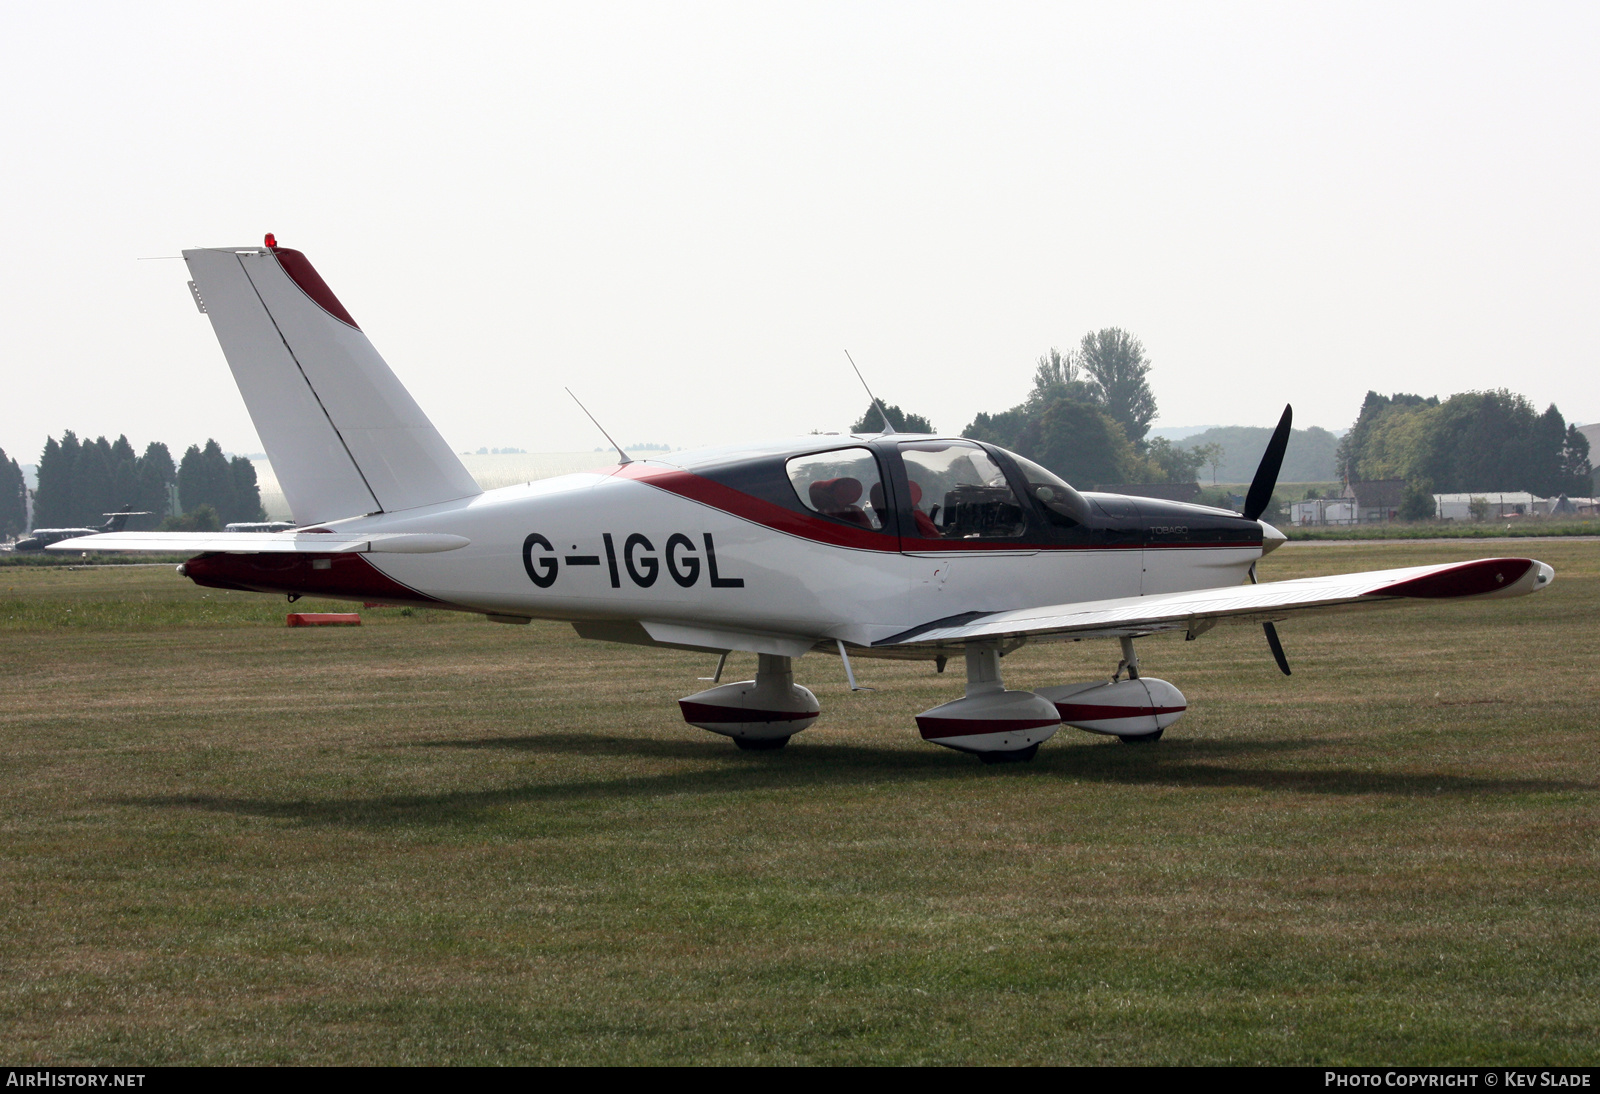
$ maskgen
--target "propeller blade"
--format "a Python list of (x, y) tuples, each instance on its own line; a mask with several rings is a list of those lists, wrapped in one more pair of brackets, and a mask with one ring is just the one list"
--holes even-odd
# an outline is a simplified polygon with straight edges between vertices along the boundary
[(1246, 498), (1243, 514), (1249, 520), (1257, 520), (1270, 503), (1292, 428), (1292, 406), (1287, 406), (1267, 446)]
[(1274, 624), (1269, 621), (1263, 623), (1263, 629), (1269, 645), (1278, 666), (1284, 675), (1288, 676), (1292, 674)]

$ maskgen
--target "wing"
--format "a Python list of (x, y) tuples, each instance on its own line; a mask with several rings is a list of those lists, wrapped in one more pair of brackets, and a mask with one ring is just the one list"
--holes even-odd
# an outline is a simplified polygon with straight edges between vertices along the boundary
[(1358, 609), (1411, 600), (1461, 599), (1521, 596), (1543, 589), (1553, 580), (1554, 569), (1539, 561), (1520, 558), (1490, 558), (1458, 563), (1299, 579), (1260, 584), (967, 615), (937, 620), (873, 643), (874, 647), (917, 648), (960, 647), (978, 641), (1039, 640), (1134, 636), (1183, 629), (1196, 636), (1220, 622), (1256, 623), (1279, 620), (1304, 611)]
[(470, 540), (463, 536), (429, 533), (208, 533), (151, 532), (147, 533), (109, 533), (61, 541), (45, 548), (52, 551), (103, 551), (189, 553), (216, 552), (245, 553), (430, 553), (453, 550), (469, 545)]

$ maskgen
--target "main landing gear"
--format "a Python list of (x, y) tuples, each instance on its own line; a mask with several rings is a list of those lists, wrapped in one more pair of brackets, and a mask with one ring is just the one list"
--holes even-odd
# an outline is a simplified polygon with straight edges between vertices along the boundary
[(1054, 734), (1062, 720), (1053, 703), (1032, 692), (1006, 690), (1001, 679), (998, 646), (987, 644), (966, 646), (967, 687), (965, 697), (922, 712), (916, 719), (922, 739), (948, 747), (977, 754), (986, 763), (1026, 762), (1036, 755), (1039, 744)]
[[(1132, 637), (1121, 638), (1122, 658), (1112, 679), (1025, 691), (1006, 690), (1001, 678), (999, 644), (970, 645), (964, 649), (967, 673), (966, 695), (915, 716), (923, 740), (975, 755), (986, 765), (1032, 761), (1041, 745), (1063, 725), (1114, 737), (1129, 745), (1152, 744), (1187, 710), (1182, 692), (1168, 682), (1141, 675)], [(679, 700), (685, 722), (731, 738), (741, 751), (776, 751), (785, 747), (793, 735), (811, 726), (821, 714), (815, 694), (795, 683), (790, 657), (760, 654), (755, 679), (713, 687)]]
[[(1149, 744), (1160, 739), (1165, 728), (1177, 720), (1186, 710), (1186, 700), (1178, 689), (1166, 681), (1142, 676), (1132, 638), (1120, 638), (1123, 657), (1111, 680), (1039, 689), (1037, 694), (1051, 701), (1065, 723), (1089, 732), (1115, 736), (1125, 744)], [(1120, 679), (1126, 670), (1127, 679)]]
[(679, 700), (684, 720), (694, 726), (732, 738), (742, 751), (771, 751), (783, 748), (792, 735), (811, 726), (820, 715), (820, 707), (813, 693), (794, 683), (791, 657), (760, 654), (755, 679), (714, 687)]

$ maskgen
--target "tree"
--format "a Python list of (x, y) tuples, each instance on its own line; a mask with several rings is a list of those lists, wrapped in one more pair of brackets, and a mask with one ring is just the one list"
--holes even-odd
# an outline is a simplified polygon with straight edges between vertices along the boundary
[(1166, 437), (1155, 437), (1148, 442), (1145, 455), (1155, 474), (1144, 479), (1150, 482), (1187, 483), (1197, 481), (1198, 471), (1205, 461), (1204, 453), (1179, 447)]
[(904, 412), (899, 406), (886, 404), (881, 415), (876, 403), (869, 403), (861, 418), (851, 426), (851, 433), (870, 433), (880, 431), (883, 427), (883, 414), (887, 415), (891, 426), (895, 432), (931, 434), (937, 432), (931, 422), (925, 417)]
[(237, 508), (233, 475), (227, 460), (215, 439), (208, 439), (203, 449), (193, 445), (186, 451), (177, 471), (180, 505), (185, 514), (202, 504), (208, 504), (219, 514), (233, 514)]
[(1431, 484), (1422, 480), (1412, 480), (1405, 483), (1398, 511), (1398, 515), (1401, 520), (1412, 521), (1430, 520), (1436, 516), (1437, 512)]
[(1397, 395), (1388, 400), (1370, 391), (1359, 418), (1338, 449), (1341, 466), (1349, 480), (1395, 478), (1431, 482), (1440, 493), (1522, 491), (1549, 496), (1572, 484), (1587, 457), (1568, 444), (1569, 430), (1555, 405), (1539, 415), (1527, 398), (1504, 389), (1458, 393), (1445, 400)]
[(0, 537), (13, 538), (27, 530), (25, 480), (18, 462), (13, 458), (7, 459), (4, 449), (0, 449)]
[(1580, 496), (1592, 496), (1594, 489), (1593, 469), (1590, 458), (1590, 444), (1588, 438), (1574, 425), (1568, 425), (1564, 439), (1563, 455), (1557, 493)]
[(113, 500), (113, 474), (110, 445), (103, 436), (94, 441), (85, 441), (81, 446), (75, 469), (73, 494), (75, 510), (71, 519), (73, 524), (88, 527), (99, 525), (105, 520), (104, 514), (116, 510), (117, 502)]
[(217, 512), (209, 503), (200, 503), (192, 510), (181, 516), (170, 516), (162, 521), (159, 530), (164, 531), (199, 532), (216, 532), (221, 530), (222, 525)]
[[(1439, 405), (1437, 396), (1426, 398), (1416, 394), (1397, 393), (1387, 398), (1370, 389), (1366, 395), (1356, 421), (1338, 445), (1336, 452), (1337, 475), (1344, 482), (1363, 481), (1364, 477), (1358, 465), (1365, 455), (1370, 434), (1378, 422), (1386, 416), (1391, 407), (1398, 408), (1398, 413), (1403, 414)], [(1389, 477), (1384, 475), (1367, 475), (1366, 478)]]
[(1037, 462), (1071, 482), (1090, 489), (1093, 485), (1125, 482), (1142, 477), (1143, 461), (1128, 441), (1119, 424), (1097, 405), (1061, 396), (1032, 414), (1022, 406), (996, 415), (979, 414), (962, 436), (999, 445)]
[(1142, 443), (1156, 414), (1157, 405), (1147, 379), (1151, 367), (1141, 341), (1120, 328), (1106, 328), (1083, 336), (1076, 362), (1097, 394), (1097, 401), (1113, 419), (1121, 425), (1127, 439), (1136, 444)]
[(1100, 399), (1098, 391), (1090, 384), (1084, 381), (1077, 361), (1071, 351), (1065, 354), (1053, 346), (1048, 353), (1037, 358), (1033, 388), (1024, 405), (1038, 412), (1056, 399), (1064, 397), (1087, 403), (1097, 403)]
[(112, 472), (112, 482), (111, 495), (118, 510), (133, 509), (138, 494), (138, 459), (133, 447), (124, 434), (110, 445)]
[(1100, 407), (1069, 398), (1058, 398), (1045, 407), (1038, 419), (1037, 440), (1032, 452), (1020, 453), (1062, 476), (1067, 481), (1089, 488), (1128, 481), (1129, 472), (1134, 470), (1138, 457), (1118, 422)]
[(38, 463), (34, 527), (74, 527), (76, 506), (73, 494), (75, 466), (81, 445), (72, 430), (66, 430), (60, 442), (49, 436)]
[(229, 463), (233, 489), (233, 512), (224, 516), (224, 523), (241, 522), (257, 522), (266, 520), (261, 502), (257, 476), (252, 462), (244, 456), (233, 456)]
[(137, 487), (133, 509), (150, 512), (151, 516), (132, 519), (139, 530), (154, 529), (166, 517), (171, 515), (170, 487), (176, 480), (176, 468), (166, 444), (152, 441), (138, 461)]
[(1218, 472), (1221, 464), (1226, 457), (1226, 449), (1221, 444), (1209, 443), (1194, 447), (1191, 451), (1198, 457), (1201, 463), (1210, 467), (1214, 486), (1217, 484)]

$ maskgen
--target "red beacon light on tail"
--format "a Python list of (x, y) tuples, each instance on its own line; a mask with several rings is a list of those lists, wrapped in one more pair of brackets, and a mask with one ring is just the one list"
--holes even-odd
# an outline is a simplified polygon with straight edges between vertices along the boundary
[(268, 232), (264, 238), (264, 245), (269, 249), (275, 249), (277, 246), (277, 242), (274, 233)]

